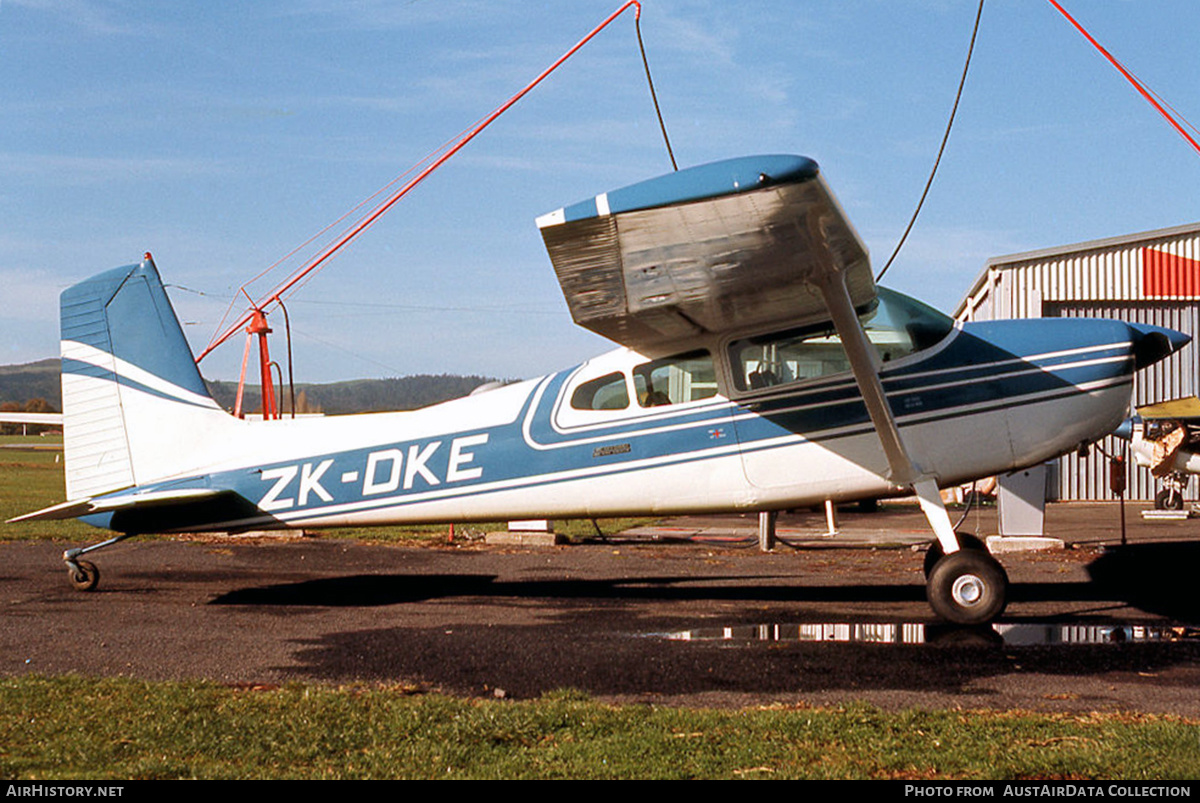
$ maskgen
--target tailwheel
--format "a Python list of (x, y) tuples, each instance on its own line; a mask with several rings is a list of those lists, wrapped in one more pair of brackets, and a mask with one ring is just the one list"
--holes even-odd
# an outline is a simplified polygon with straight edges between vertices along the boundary
[(131, 537), (131, 533), (121, 533), (105, 541), (82, 548), (73, 548), (65, 550), (62, 557), (67, 566), (69, 583), (78, 591), (93, 591), (99, 584), (99, 572), (94, 563), (81, 559), (80, 556), (112, 545)]
[(1008, 579), (1003, 567), (989, 554), (975, 549), (965, 548), (938, 559), (929, 574), (927, 584), (928, 601), (937, 615), (955, 624), (972, 625), (987, 623), (998, 617), (1005, 609)]
[(85, 560), (78, 560), (68, 564), (68, 579), (74, 589), (80, 591), (93, 591), (99, 584), (99, 570), (92, 562)]

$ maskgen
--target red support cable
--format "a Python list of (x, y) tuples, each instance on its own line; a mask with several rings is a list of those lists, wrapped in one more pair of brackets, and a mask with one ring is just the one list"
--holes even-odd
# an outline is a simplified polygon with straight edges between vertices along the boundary
[(1200, 145), (1183, 128), (1155, 99), (1150, 91), (1137, 79), (1114, 57), (1101, 45), (1055, 0), (1048, 0), (1068, 21), (1075, 28), (1111, 63), (1142, 96), (1149, 103), (1163, 116), (1166, 121), (1200, 154)]
[(641, 6), (639, 0), (628, 0), (607, 18), (520, 91), (486, 117), (446, 152), (417, 175), (368, 215), (352, 227), (309, 264), (296, 272), (268, 297), (256, 304), (221, 335), (213, 340), (196, 359), (197, 363), (239, 330), (251, 322), (255, 316), (264, 314), (269, 305), (277, 303), (285, 293), (310, 274), (340, 249), (354, 239), (386, 212), (397, 202), (486, 128), (497, 118), (511, 107), (631, 6), (637, 9), (635, 18), (640, 18)]

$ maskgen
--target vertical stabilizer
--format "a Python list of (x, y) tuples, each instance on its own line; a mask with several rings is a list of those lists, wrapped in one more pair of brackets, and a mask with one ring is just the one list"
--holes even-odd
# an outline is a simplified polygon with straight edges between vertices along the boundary
[(141, 263), (108, 271), (65, 290), (61, 295), (62, 381), (67, 498), (89, 497), (167, 476), (180, 471), (189, 447), (214, 435), (214, 429), (234, 423), (209, 395), (150, 255)]

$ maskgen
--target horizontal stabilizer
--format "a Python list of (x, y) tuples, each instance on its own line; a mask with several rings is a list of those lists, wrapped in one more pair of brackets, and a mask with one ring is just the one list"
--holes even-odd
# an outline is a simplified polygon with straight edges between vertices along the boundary
[(876, 296), (867, 251), (821, 176), (815, 162), (802, 156), (757, 156), (722, 161), (667, 174), (560, 209), (537, 219), (540, 230), (575, 322), (618, 343), (644, 351), (688, 337), (828, 317), (816, 283), (829, 274), (844, 273), (854, 306), (862, 307)]
[(143, 508), (154, 508), (195, 502), (212, 498), (227, 492), (211, 489), (180, 489), (128, 494), (70, 501), (10, 519), (8, 523), (27, 521), (56, 520), (74, 518), (87, 515), (106, 513)]

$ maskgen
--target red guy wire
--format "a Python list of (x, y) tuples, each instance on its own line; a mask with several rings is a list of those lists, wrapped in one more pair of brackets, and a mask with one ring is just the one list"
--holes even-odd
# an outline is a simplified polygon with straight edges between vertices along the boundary
[(297, 272), (274, 292), (249, 310), (218, 338), (214, 339), (196, 359), (197, 363), (249, 323), (256, 313), (280, 301), (282, 295), (310, 274), (341, 248), (354, 239), (386, 212), (397, 202), (486, 128), (497, 118), (516, 103), (618, 17), (632, 6), (636, 8), (635, 19), (640, 19), (641, 6), (639, 0), (628, 0), (523, 89), (514, 95), (485, 118), (445, 153), (349, 230), (308, 265)]
[(1183, 128), (1155, 99), (1150, 91), (1137, 79), (1114, 57), (1101, 45), (1055, 0), (1047, 0), (1074, 26), (1137, 90), (1197, 152), (1200, 153), (1200, 145)]

